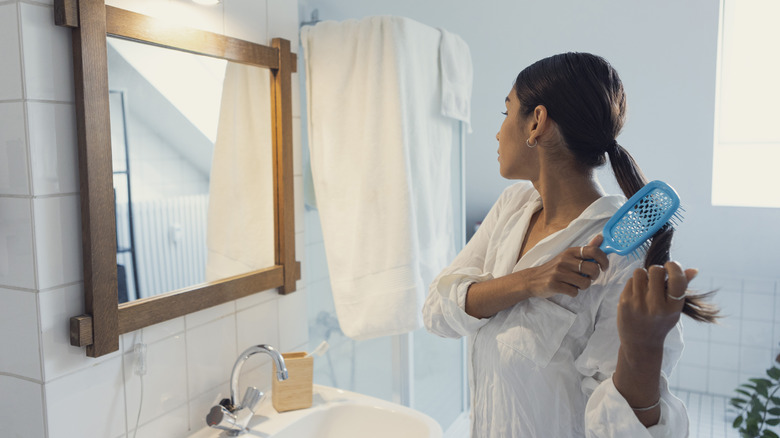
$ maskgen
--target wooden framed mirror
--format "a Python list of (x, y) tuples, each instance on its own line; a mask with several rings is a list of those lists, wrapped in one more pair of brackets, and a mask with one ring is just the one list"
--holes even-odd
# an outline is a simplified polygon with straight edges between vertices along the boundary
[[(71, 345), (86, 346), (87, 356), (98, 357), (118, 350), (120, 335), (259, 292), (275, 289), (284, 294), (295, 291), (297, 280), (301, 278), (300, 264), (295, 257), (293, 183), (291, 74), (296, 70), (296, 55), (290, 51), (290, 41), (276, 38), (269, 47), (209, 32), (172, 25), (163, 20), (105, 5), (104, 0), (54, 0), (56, 25), (73, 28), (73, 57), (79, 151), (85, 314), (71, 317)], [(117, 233), (117, 208), (112, 157), (112, 111), (117, 114), (123, 106), (116, 103), (109, 88), (109, 48), (107, 37), (218, 59), (269, 70), (269, 86), (269, 185), (272, 231), (272, 263), (224, 278), (198, 282), (150, 296), (142, 296), (120, 303), (118, 243), (123, 237)]]

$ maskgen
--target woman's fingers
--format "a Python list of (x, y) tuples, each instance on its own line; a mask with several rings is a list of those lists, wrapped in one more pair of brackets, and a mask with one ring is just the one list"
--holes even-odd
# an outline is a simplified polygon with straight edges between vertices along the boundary
[(667, 302), (673, 303), (675, 308), (679, 307), (681, 309), (684, 304), (683, 298), (688, 287), (688, 283), (693, 278), (689, 278), (690, 273), (683, 270), (679, 263), (673, 261), (669, 261), (665, 265), (667, 276), (667, 283), (666, 294)]
[(635, 299), (641, 299), (645, 296), (648, 285), (648, 273), (645, 269), (641, 268), (637, 268), (634, 272), (632, 277), (633, 295)]
[(603, 241), (603, 237), (601, 234), (597, 234), (583, 249), (582, 254), (584, 257), (586, 259), (595, 261), (600, 267), (601, 270), (605, 270), (609, 267), (609, 262), (606, 254), (600, 248), (600, 246)]

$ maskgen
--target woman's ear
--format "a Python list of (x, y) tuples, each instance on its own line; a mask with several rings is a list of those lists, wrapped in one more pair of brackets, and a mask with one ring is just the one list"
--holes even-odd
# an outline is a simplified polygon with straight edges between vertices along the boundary
[(539, 137), (543, 136), (550, 128), (550, 121), (548, 118), (547, 109), (542, 105), (537, 105), (532, 114), (530, 122), (530, 130), (529, 141), (532, 142)]

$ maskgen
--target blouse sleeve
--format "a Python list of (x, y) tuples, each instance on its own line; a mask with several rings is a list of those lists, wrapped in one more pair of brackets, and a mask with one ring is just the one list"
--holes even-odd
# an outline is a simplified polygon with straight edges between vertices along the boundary
[(687, 412), (683, 403), (669, 391), (667, 378), (680, 358), (683, 348), (681, 324), (679, 323), (672, 329), (665, 340), (662, 367), (662, 373), (659, 385), (661, 397), (661, 415), (658, 424), (646, 428), (638, 419), (628, 403), (615, 387), (611, 378), (616, 368), (619, 343), (619, 337), (617, 329), (617, 307), (620, 294), (624, 286), (638, 264), (635, 262), (622, 264), (612, 276), (604, 276), (611, 279), (605, 286), (605, 297), (598, 311), (595, 328), (583, 352), (576, 360), (575, 365), (583, 377), (581, 385), (583, 392), (588, 399), (585, 415), (585, 427), (589, 438), (635, 437), (640, 438), (671, 438), (686, 437), (688, 433), (688, 421)]
[(488, 213), (480, 227), (465, 247), (454, 260), (451, 265), (446, 268), (434, 279), (429, 288), (429, 292), (423, 307), (423, 320), (428, 331), (442, 337), (457, 338), (474, 334), (477, 330), (488, 322), (489, 318), (476, 318), (469, 315), (465, 312), (466, 295), (470, 285), (476, 282), (484, 281), (494, 278), (489, 272), (485, 272), (484, 267), (490, 239), (496, 227), (506, 195), (505, 191)]

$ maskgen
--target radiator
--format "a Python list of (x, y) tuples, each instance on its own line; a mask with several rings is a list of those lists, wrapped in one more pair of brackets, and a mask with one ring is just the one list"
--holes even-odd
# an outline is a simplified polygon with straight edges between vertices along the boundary
[[(133, 213), (134, 247), (138, 274), (138, 288), (136, 294), (133, 287), (128, 288), (130, 298), (143, 298), (205, 282), (205, 270), (207, 254), (206, 245), (206, 231), (208, 200), (208, 194), (203, 194), (136, 202), (132, 203)], [(120, 248), (130, 242), (127, 222), (126, 205), (117, 205), (117, 229)], [(119, 263), (128, 263), (129, 255), (120, 258)], [(128, 268), (127, 275), (132, 278), (132, 270)], [(134, 282), (128, 278), (128, 285)]]

